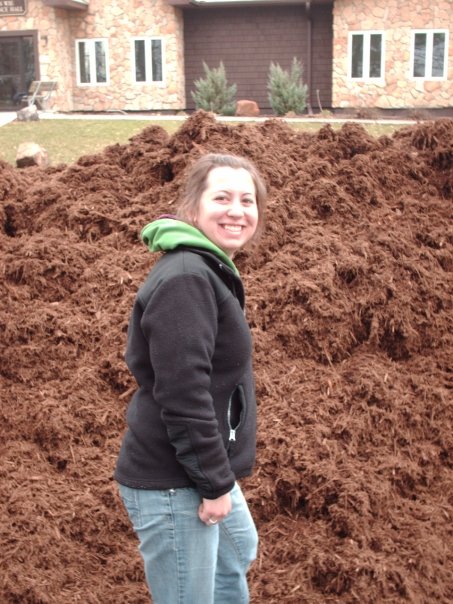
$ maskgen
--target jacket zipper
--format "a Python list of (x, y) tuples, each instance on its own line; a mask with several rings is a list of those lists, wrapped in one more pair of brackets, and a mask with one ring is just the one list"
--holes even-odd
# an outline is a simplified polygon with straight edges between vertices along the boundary
[(231, 426), (231, 399), (228, 406), (227, 419), (228, 419), (229, 435), (229, 442), (236, 441), (236, 427), (234, 430)]
[[(229, 432), (229, 443), (236, 442), (236, 434), (239, 428), (241, 427), (245, 412), (245, 399), (243, 389), (241, 385), (238, 385), (231, 396), (229, 401), (227, 413), (227, 417)], [(241, 403), (241, 407), (239, 417), (239, 421), (237, 425), (233, 428), (231, 424), (231, 408), (234, 394), (238, 389)]]

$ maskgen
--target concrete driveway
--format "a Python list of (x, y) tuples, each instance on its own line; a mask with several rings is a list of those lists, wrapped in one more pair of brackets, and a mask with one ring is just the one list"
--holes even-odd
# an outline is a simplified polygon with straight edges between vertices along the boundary
[(12, 111), (10, 112), (0, 112), (0, 127), (9, 123), (15, 120), (16, 118), (16, 112)]

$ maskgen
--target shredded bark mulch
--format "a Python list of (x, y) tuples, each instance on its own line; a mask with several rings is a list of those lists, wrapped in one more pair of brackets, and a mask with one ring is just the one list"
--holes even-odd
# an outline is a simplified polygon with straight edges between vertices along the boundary
[(174, 207), (187, 165), (202, 153), (221, 150), (249, 156), (264, 174), (270, 193), (266, 233), (258, 247), (237, 257), (247, 294), (247, 315), (253, 331), (259, 416), (258, 456), (255, 474), (242, 483), (261, 536), (259, 558), (249, 574), (253, 604), (312, 604), (451, 603), (453, 599), (453, 312), (452, 304), (453, 240), (453, 120), (441, 119), (403, 128), (390, 137), (373, 138), (357, 123), (346, 123), (339, 131), (325, 125), (317, 134), (297, 133), (281, 121), (271, 119), (259, 125), (222, 126), (208, 113), (196, 112), (173, 137), (152, 125), (123, 145), (116, 145), (69, 165), (21, 170), (0, 162), (0, 254), (3, 270), (0, 303), (0, 476), (0, 601), (6, 604), (144, 604), (148, 599), (136, 542), (111, 477), (125, 423), (125, 411), (134, 385), (123, 360), (128, 317), (136, 291), (155, 259), (137, 239), (141, 226)]

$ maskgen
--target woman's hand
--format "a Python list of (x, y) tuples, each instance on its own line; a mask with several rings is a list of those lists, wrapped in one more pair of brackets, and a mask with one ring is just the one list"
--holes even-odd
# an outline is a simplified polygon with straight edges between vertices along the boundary
[(203, 499), (199, 507), (198, 514), (201, 521), (209, 526), (215, 525), (226, 517), (231, 512), (232, 506), (230, 493), (226, 493), (226, 494), (216, 499)]

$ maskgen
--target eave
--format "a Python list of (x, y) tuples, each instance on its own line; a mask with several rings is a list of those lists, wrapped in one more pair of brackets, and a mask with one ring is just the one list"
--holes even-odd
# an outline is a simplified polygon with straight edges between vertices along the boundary
[(310, 9), (310, 5), (332, 4), (334, 0), (166, 0), (169, 5), (176, 6), (182, 8), (212, 7), (225, 6), (231, 7), (244, 6), (269, 6), (300, 5)]
[(67, 10), (87, 10), (89, 4), (89, 0), (43, 0), (44, 5)]

